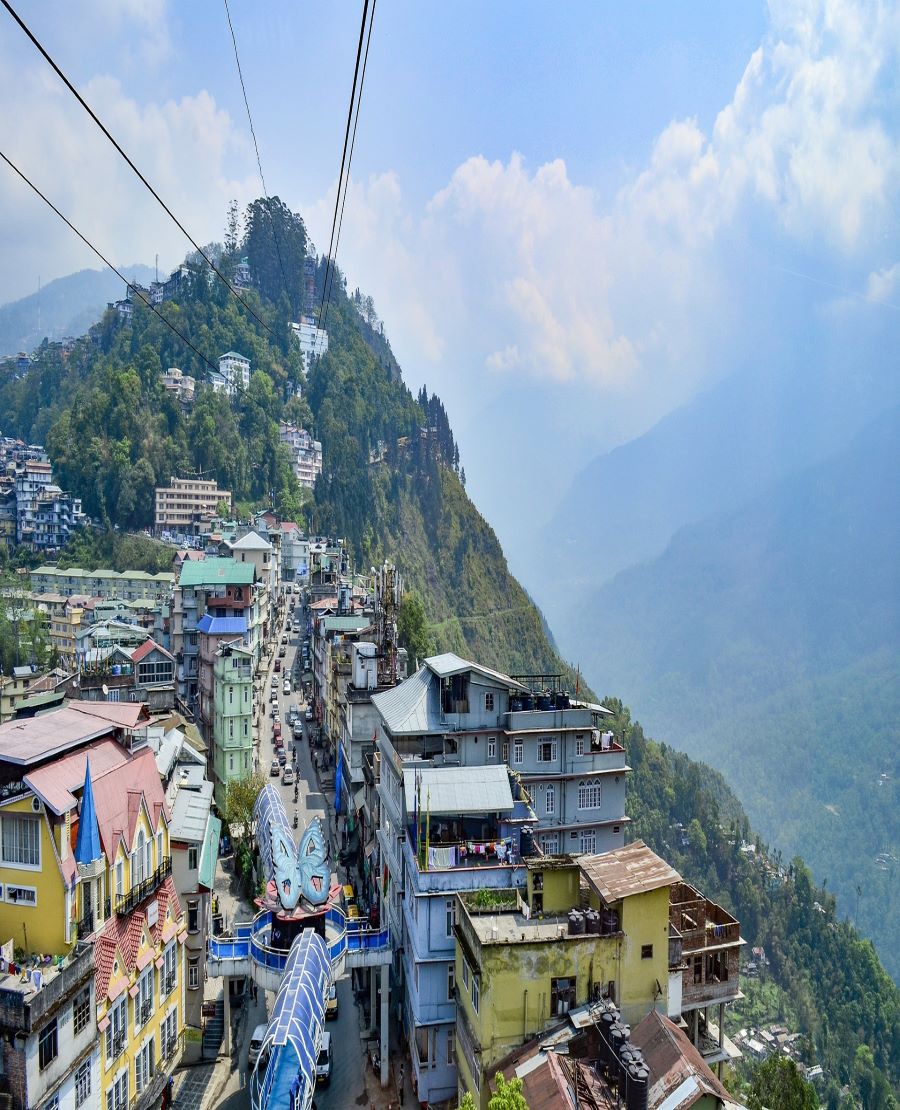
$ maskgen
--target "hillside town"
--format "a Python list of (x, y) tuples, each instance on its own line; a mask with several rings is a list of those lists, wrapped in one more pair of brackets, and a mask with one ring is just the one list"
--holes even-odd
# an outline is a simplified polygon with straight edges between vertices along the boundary
[[(171, 549), (171, 570), (159, 573), (40, 565), (5, 594), (4, 605), (43, 630), (51, 666), (34, 662), (0, 678), (0, 767), (3, 777), (0, 937), (6, 959), (0, 1015), (5, 1037), (2, 1086), (13, 1107), (217, 1105), (275, 1105), (261, 1089), (293, 950), (274, 923), (294, 919), (271, 895), (278, 875), (260, 799), (276, 810), (289, 838), (322, 825), (331, 895), (321, 929), (332, 963), (315, 1070), (316, 1106), (349, 1107), (362, 1090), (371, 1105), (486, 1106), (500, 1076), (521, 1078), (528, 1105), (544, 1107), (626, 1105), (633, 1109), (737, 1104), (722, 1082), (727, 1063), (781, 1053), (798, 1058), (799, 1037), (782, 1028), (726, 1034), (727, 1007), (741, 999), (740, 969), (748, 964), (739, 922), (628, 831), (626, 752), (603, 704), (578, 699), (560, 674), (506, 674), (450, 652), (415, 660), (399, 642), (402, 576), (391, 562), (359, 572), (341, 538), (308, 535), (268, 510), (241, 522), (221, 516), (231, 495), (209, 481), (175, 478), (156, 494), (156, 528)], [(7, 473), (44, 463), (38, 448), (6, 445)], [(799, 1061), (810, 1079), (822, 1076), (814, 1061)], [(251, 791), (253, 821), (237, 801)]]

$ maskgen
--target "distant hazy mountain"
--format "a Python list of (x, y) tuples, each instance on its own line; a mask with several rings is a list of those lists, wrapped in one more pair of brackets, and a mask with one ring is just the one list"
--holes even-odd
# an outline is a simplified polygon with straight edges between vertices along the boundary
[[(30, 353), (44, 338), (59, 339), (65, 336), (82, 334), (98, 319), (108, 302), (125, 296), (123, 282), (110, 270), (86, 269), (50, 282), (42, 290), (0, 307), (0, 356), (24, 351)], [(150, 266), (134, 265), (121, 270), (128, 278), (145, 284), (153, 279), (155, 272)]]
[[(642, 436), (592, 461), (576, 479), (534, 545), (523, 576), (556, 633), (564, 655), (574, 658), (581, 649), (569, 626), (572, 594), (586, 596), (622, 570), (658, 556), (681, 526), (736, 506), (786, 476), (827, 457), (849, 442), (874, 415), (900, 400), (900, 382), (884, 322), (878, 319), (849, 333), (836, 328), (818, 334), (816, 347), (783, 353), (777, 360), (759, 356), (745, 360), (737, 371), (662, 420)], [(566, 566), (567, 591), (561, 591), (557, 576), (547, 573), (547, 567)]]
[(819, 877), (841, 896), (844, 911), (855, 912), (856, 888), (860, 887), (860, 925), (877, 943), (890, 973), (900, 977), (900, 802), (897, 734), (900, 704), (900, 408), (873, 422), (835, 457), (784, 480), (736, 510), (705, 519), (679, 531), (661, 557), (624, 572), (571, 607), (568, 623), (582, 668), (595, 690), (614, 691), (639, 708), (642, 723), (656, 736), (723, 770), (762, 833), (790, 853), (802, 852)]

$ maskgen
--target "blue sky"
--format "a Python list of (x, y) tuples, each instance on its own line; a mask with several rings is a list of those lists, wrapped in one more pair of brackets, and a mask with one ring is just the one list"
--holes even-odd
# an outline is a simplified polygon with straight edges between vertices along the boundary
[[(591, 456), (640, 432), (747, 356), (827, 340), (821, 321), (841, 305), (841, 327), (853, 327), (854, 312), (894, 313), (900, 299), (896, 216), (898, 15), (886, 5), (848, 0), (776, 0), (760, 3), (430, 3), (380, 0), (339, 261), (351, 283), (372, 294), (412, 388), (424, 382), (445, 398), (476, 499), (516, 555), (516, 500), (532, 498), (538, 516)], [(260, 191), (222, 3), (203, 0), (177, 6), (161, 0), (19, 0), (20, 11), (200, 241), (219, 238), (227, 199), (249, 200)], [(320, 251), (327, 243), (360, 11), (358, 5), (232, 1), (231, 8), (269, 189), (303, 214)], [(5, 13), (0, 19), (1, 145), (116, 262), (177, 263), (187, 246), (107, 147)], [(7, 265), (0, 274), (0, 300), (12, 299), (93, 259), (6, 173), (0, 176), (0, 242)]]

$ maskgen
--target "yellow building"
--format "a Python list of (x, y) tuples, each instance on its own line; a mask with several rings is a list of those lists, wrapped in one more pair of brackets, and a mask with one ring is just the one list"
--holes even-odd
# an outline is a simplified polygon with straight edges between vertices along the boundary
[(102, 1034), (99, 1057), (99, 1104), (112, 1110), (156, 1107), (181, 1048), (185, 1008), (184, 945), (187, 935), (185, 919), (171, 875), (168, 811), (152, 749), (141, 746), (146, 713), (142, 706), (74, 702), (54, 713), (0, 727), (0, 773), (9, 799), (0, 805), (0, 876), (6, 896), (0, 904), (0, 934), (25, 952), (67, 955), (79, 939), (93, 943), (97, 1030)]
[(666, 1013), (668, 976), (669, 887), (681, 877), (639, 840), (618, 850), (594, 856), (537, 858), (528, 862), (526, 893), (513, 889), (457, 894), (455, 987), (457, 994), (456, 1054), (461, 1098), (467, 1090), (484, 1106), (489, 1094), (486, 1080), (498, 1060), (580, 1006), (604, 996), (614, 999), (627, 1021), (636, 1023), (651, 1009)]

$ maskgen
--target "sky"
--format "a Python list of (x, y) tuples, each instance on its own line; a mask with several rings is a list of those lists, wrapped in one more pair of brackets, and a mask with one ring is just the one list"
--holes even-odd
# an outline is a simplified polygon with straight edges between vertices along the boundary
[[(618, 4), (379, 0), (338, 262), (352, 287), (371, 294), (411, 389), (425, 384), (446, 403), (474, 499), (503, 538), (515, 567), (523, 514), (540, 521), (590, 458), (640, 433), (748, 357), (767, 358), (814, 333), (823, 311), (845, 302), (900, 312), (900, 246), (897, 231), (900, 10), (876, 0), (779, 0), (725, 4), (703, 0)], [(261, 193), (223, 2), (201, 0), (178, 5), (159, 0), (14, 0), (18, 11), (199, 242), (221, 239), (229, 198), (245, 203)], [(231, 11), (268, 189), (301, 213), (320, 252), (327, 247), (362, 4), (231, 1)], [(176, 265), (189, 247), (5, 12), (0, 15), (0, 146), (116, 264)], [(96, 263), (90, 253), (0, 164), (0, 303), (33, 292), (38, 283)]]

